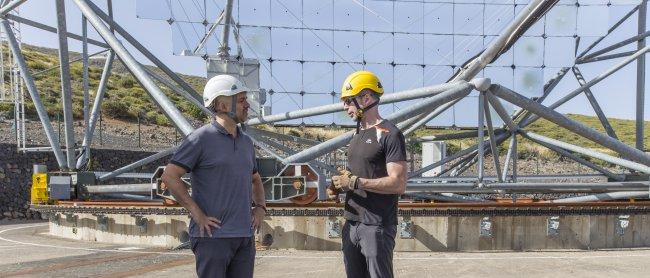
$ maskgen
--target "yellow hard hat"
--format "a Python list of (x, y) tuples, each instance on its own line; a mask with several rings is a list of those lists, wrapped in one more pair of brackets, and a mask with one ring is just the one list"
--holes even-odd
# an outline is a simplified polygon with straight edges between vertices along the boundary
[(384, 91), (383, 87), (378, 78), (375, 74), (369, 71), (356, 71), (348, 76), (343, 83), (342, 90), (341, 100), (345, 99), (345, 98), (357, 96), (363, 89), (369, 89), (373, 91), (379, 95), (382, 95)]

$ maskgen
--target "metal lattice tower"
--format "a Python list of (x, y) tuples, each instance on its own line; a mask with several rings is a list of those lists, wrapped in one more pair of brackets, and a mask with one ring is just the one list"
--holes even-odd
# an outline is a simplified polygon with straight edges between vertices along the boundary
[[(14, 131), (15, 139), (19, 150), (22, 151), (26, 149), (25, 102), (24, 88), (20, 76), (20, 71), (14, 60), (13, 55), (10, 50), (6, 50), (7, 46), (7, 38), (4, 33), (0, 33), (0, 73), (2, 81), (0, 85), (0, 102), (13, 103), (13, 117), (14, 121), (12, 126)], [(19, 45), (22, 45), (20, 27), (20, 23), (12, 23), (11, 28)], [(20, 16), (18, 9), (12, 11), (12, 15)], [(5, 56), (5, 50), (8, 53)]]
[[(420, 169), (410, 169), (407, 193), (427, 194), (459, 201), (468, 201), (466, 194), (575, 192), (597, 194), (553, 201), (559, 202), (638, 197), (649, 198), (650, 155), (644, 152), (642, 140), (632, 147), (619, 140), (592, 91), (594, 87), (630, 63), (637, 62), (637, 138), (643, 138), (643, 113), (645, 86), (645, 55), (650, 49), (644, 42), (649, 34), (646, 29), (646, 1), (568, 1), (515, 0), (493, 1), (373, 1), (349, 0), (344, 8), (334, 6), (334, 1), (278, 0), (261, 1), (282, 14), (268, 16), (269, 24), (244, 20), (264, 20), (265, 9), (255, 9), (253, 2), (216, 1), (192, 1), (199, 8), (175, 10), (181, 1), (139, 0), (139, 7), (162, 7), (166, 14), (150, 16), (168, 22), (182, 47), (173, 49), (178, 54), (197, 55), (216, 62), (216, 72), (241, 73), (248, 67), (259, 70), (259, 89), (269, 89), (270, 104), (293, 105), (247, 120), (248, 131), (258, 147), (284, 165), (306, 163), (327, 175), (334, 171), (329, 155), (343, 150), (354, 134), (348, 132), (323, 142), (261, 130), (254, 126), (342, 113), (341, 105), (336, 101), (336, 87), (340, 76), (369, 65), (390, 69), (394, 78), (421, 78), (407, 86), (391, 86), (393, 92), (382, 97), (382, 113), (407, 135), (456, 108), (456, 114), (469, 115), (476, 130), (440, 136), (434, 140), (476, 138), (478, 143)], [(189, 135), (195, 128), (165, 95), (156, 80), (212, 116), (201, 104), (199, 94), (117, 22), (113, 20), (111, 0), (106, 12), (89, 0), (74, 0), (75, 5), (103, 40), (89, 40), (86, 30), (81, 36), (67, 32), (64, 1), (57, 0), (57, 29), (7, 13), (26, 0), (13, 0), (0, 7), (1, 25), (21, 77), (33, 101), (60, 168), (73, 173), (87, 163), (93, 134), (113, 62), (117, 55), (182, 135)], [(25, 24), (58, 34), (65, 136), (56, 137), (20, 50), (20, 42), (10, 22)], [(74, 142), (68, 51), (68, 39), (74, 39), (105, 48), (108, 53), (93, 105), (84, 105), (86, 129), (81, 147)], [(519, 176), (517, 172), (517, 140), (523, 137), (593, 170), (585, 175)], [(601, 133), (558, 112), (559, 107), (584, 93), (606, 132)], [(538, 119), (550, 121), (566, 132), (571, 132), (603, 147), (615, 155), (547, 137), (530, 131), (528, 127)], [(452, 10), (452, 31), (426, 30), (424, 22), (412, 31), (406, 20), (406, 30), (395, 29), (395, 23), (404, 18), (438, 20), (447, 13), (441, 11), (439, 17), (423, 16), (430, 2)], [(106, 173), (96, 173), (100, 184), (173, 153), (173, 147)], [(393, 55), (382, 61), (382, 50), (373, 56), (363, 47), (373, 34), (392, 38)], [(438, 39), (440, 45), (450, 45), (451, 62), (441, 64), (425, 54), (425, 38)], [(634, 35), (594, 51), (634, 14), (638, 15)], [(603, 72), (588, 80), (581, 72), (582, 65), (617, 59)], [(334, 20), (334, 9), (353, 9), (363, 14), (361, 23)], [(146, 69), (123, 44), (128, 44), (163, 71), (165, 78)], [(598, 16), (609, 13), (609, 7), (624, 4), (627, 8), (623, 16), (611, 26)], [(318, 81), (305, 78), (305, 72), (317, 65), (325, 70), (310, 77), (326, 76), (326, 89), (304, 87)], [(556, 93), (559, 84), (571, 72), (579, 86), (568, 92)], [(425, 69), (446, 69), (442, 79), (428, 83), (423, 82)], [(602, 177), (606, 182), (580, 183), (550, 182), (575, 177)], [(333, 21), (323, 28), (313, 28), (308, 20), (319, 17), (323, 11)], [(614, 172), (584, 158), (585, 156), (619, 166), (624, 170)], [(492, 153), (496, 176), (485, 176), (486, 155)], [(435, 177), (421, 177), (422, 173), (444, 164), (449, 166)], [(510, 139), (505, 162), (500, 161), (497, 147)], [(315, 2), (333, 4), (331, 9), (312, 9)], [(617, 54), (612, 52), (635, 41), (637, 46)], [(557, 71), (544, 83), (544, 69)], [(339, 13), (347, 20), (357, 20), (353, 13)], [(470, 167), (476, 167), (477, 175), (462, 175)], [(365, 24), (373, 20), (392, 31)], [(306, 103), (305, 94), (323, 102)], [(422, 43), (414, 44), (412, 36), (421, 36)], [(297, 142), (301, 147), (287, 146), (284, 141)], [(324, 188), (319, 185), (318, 195), (322, 200)], [(288, 101), (299, 95), (302, 101)], [(456, 8), (469, 8), (469, 14)], [(511, 16), (499, 16), (498, 10)], [(139, 8), (139, 15), (148, 10)]]

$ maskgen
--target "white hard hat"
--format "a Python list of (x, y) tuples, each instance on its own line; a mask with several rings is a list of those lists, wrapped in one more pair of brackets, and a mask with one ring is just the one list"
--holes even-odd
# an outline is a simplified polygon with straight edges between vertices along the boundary
[(233, 96), (239, 93), (243, 92), (247, 92), (250, 90), (242, 84), (238, 79), (232, 76), (228, 75), (218, 75), (211, 78), (204, 87), (203, 96), (204, 107), (210, 107), (215, 99), (219, 96)]

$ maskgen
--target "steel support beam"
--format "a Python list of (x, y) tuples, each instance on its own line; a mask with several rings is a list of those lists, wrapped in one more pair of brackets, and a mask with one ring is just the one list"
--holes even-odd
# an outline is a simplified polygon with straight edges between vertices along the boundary
[[(645, 95), (645, 80), (646, 76), (645, 71), (645, 55), (640, 55), (637, 61), (637, 78), (636, 87), (637, 91), (636, 98), (636, 143), (635, 145), (637, 149), (643, 151), (645, 150), (644, 143), (644, 126), (645, 122), (644, 117)], [(646, 28), (647, 0), (642, 0), (639, 6), (638, 23), (638, 30), (639, 34), (647, 34)], [(646, 47), (646, 41), (644, 36), (637, 42), (637, 49), (641, 50)]]
[[(467, 131), (455, 133), (443, 134), (437, 135), (427, 136), (427, 138), (415, 138), (410, 141), (414, 142), (418, 142), (416, 143), (425, 142), (439, 141), (448, 140), (462, 139), (471, 138), (476, 138), (477, 132), (474, 130), (470, 131)], [(496, 129), (495, 132), (498, 133), (505, 131), (502, 129)]]
[(189, 93), (182, 89), (166, 79), (160, 76), (142, 64), (142, 68), (152, 77), (174, 92), (180, 95), (188, 101), (190, 102), (200, 109), (206, 115), (211, 118), (215, 116), (214, 112), (204, 106), (200, 101), (195, 98)]
[(164, 112), (168, 118), (179, 130), (185, 136), (191, 133), (194, 129), (182, 114), (157, 86), (155, 83), (134, 57), (130, 54), (117, 38), (101, 20), (97, 13), (88, 5), (95, 5), (85, 0), (73, 0), (79, 7), (83, 15), (87, 17), (89, 21), (115, 52), (124, 64), (131, 72)]
[(222, 11), (215, 22), (216, 23), (213, 23), (209, 29), (200, 41), (198, 45), (195, 48), (193, 52), (194, 54), (198, 54), (198, 50), (199, 52), (204, 47), (208, 40), (216, 29), (223, 19), (224, 15), (224, 12)]
[(576, 121), (572, 120), (557, 112), (540, 104), (499, 85), (492, 85), (491, 92), (495, 95), (505, 100), (530, 111), (535, 114), (544, 118), (566, 129), (582, 136), (598, 144), (611, 149), (617, 152), (623, 156), (634, 161), (640, 162), (646, 165), (650, 165), (650, 156), (617, 140), (596, 131)]
[[(116, 177), (124, 173), (130, 172), (130, 171), (165, 157), (172, 154), (176, 151), (177, 147), (171, 148), (149, 156), (142, 159), (120, 168), (109, 173), (103, 175), (98, 178), (98, 182), (103, 182)], [(80, 0), (78, 1), (84, 1)]]
[[(105, 63), (96, 94), (95, 95), (95, 99), (89, 121), (89, 126), (82, 142), (82, 152), (77, 161), (77, 168), (79, 168), (89, 160), (92, 142), (97, 120), (100, 118), (101, 112), (101, 104), (104, 98), (111, 72), (115, 56), (115, 52), (109, 47), (109, 52), (105, 59)], [(113, 13), (112, 0), (106, 0), (109, 18), (113, 19)], [(111, 33), (114, 33), (114, 29), (110, 28)]]
[[(82, 58), (83, 78), (82, 82), (83, 98), (83, 110), (84, 130), (84, 134), (87, 134), (89, 131), (90, 115), (89, 106), (89, 62), (88, 49), (87, 26), (87, 22), (86, 18), (82, 16), (82, 34), (83, 38), (82, 47)], [(84, 146), (82, 141), (82, 153), (89, 153), (89, 146)], [(79, 166), (75, 167), (79, 169)]]
[(186, 82), (174, 72), (164, 63), (161, 61), (136, 39), (131, 35), (122, 27), (118, 24), (108, 15), (104, 12), (92, 2), (86, 2), (90, 9), (102, 20), (110, 27), (111, 31), (115, 30), (128, 42), (148, 59), (156, 66), (178, 84), (187, 92), (194, 96), (197, 100), (202, 101), (202, 97)]
[(605, 161), (614, 164), (631, 169), (642, 172), (650, 174), (650, 167), (642, 164), (627, 160), (605, 154), (585, 148), (550, 138), (531, 132), (523, 132), (522, 130), (521, 134), (529, 139), (555, 146), (568, 150), (579, 153)]
[(511, 132), (516, 132), (519, 128), (513, 121), (507, 111), (504, 107), (500, 100), (493, 96), (489, 89), (486, 94), (487, 99), (488, 101), (497, 113), (499, 116), (504, 122)]
[(278, 153), (271, 149), (268, 145), (264, 143), (259, 141), (255, 136), (249, 136), (250, 138), (256, 146), (260, 147), (260, 148), (268, 153), (272, 156), (279, 161), (282, 161), (284, 158), (278, 154)]
[(232, 16), (233, 0), (227, 0), (226, 5), (224, 9), (225, 14), (224, 15), (224, 25), (221, 36), (221, 46), (218, 55), (222, 57), (228, 57), (230, 48), (229, 47), (229, 43), (230, 27), (232, 20)]
[(76, 169), (75, 157), (76, 157), (75, 151), (76, 147), (74, 136), (74, 122), (72, 110), (72, 90), (70, 80), (69, 56), (66, 32), (66, 14), (64, 0), (56, 0), (56, 5), (59, 47), (58, 51), (59, 55), (60, 67), (61, 93), (64, 121), (65, 139), (67, 162), (68, 168), (72, 170)]
[(460, 98), (449, 103), (443, 105), (435, 109), (427, 115), (422, 115), (414, 118), (415, 123), (407, 125), (410, 126), (404, 130), (403, 134), (407, 136), (409, 135), (422, 126), (445, 111), (453, 106), (460, 101)]
[(505, 181), (507, 178), (509, 164), (512, 160), (513, 166), (513, 173), (512, 178), (513, 176), (513, 181), (515, 181), (516, 171), (516, 167), (517, 145), (516, 132), (512, 132), (511, 139), (506, 157), (504, 164), (503, 174), (502, 175), (501, 180)]
[(147, 183), (143, 184), (128, 184), (106, 185), (93, 185), (84, 187), (85, 191), (90, 194), (98, 194), (121, 193), (151, 193), (152, 187), (152, 183)]
[[(561, 105), (572, 99), (586, 89), (591, 87), (596, 84), (600, 82), (612, 74), (628, 64), (642, 56), (647, 52), (650, 51), (650, 46), (647, 46), (642, 49), (637, 51), (633, 54), (604, 72), (595, 78), (591, 80), (584, 85), (567, 94), (559, 100), (547, 107), (550, 109), (555, 109)], [(537, 116), (533, 115), (525, 121), (520, 121), (524, 126), (540, 118)]]
[(462, 165), (468, 161), (471, 160), (476, 157), (477, 153), (478, 152), (472, 152), (472, 153), (461, 159), (460, 159), (453, 164), (448, 166), (435, 176), (435, 177), (439, 177), (459, 166)]
[(532, 15), (541, 8), (543, 8), (547, 1), (543, 0), (532, 0), (520, 11), (514, 19), (480, 55), (473, 60), (465, 67), (461, 71), (454, 80), (464, 80), (468, 81), (473, 78), (490, 63), (496, 59), (500, 53), (506, 46), (512, 35), (522, 28), (522, 26), (530, 20)]
[[(483, 92), (480, 92), (478, 100), (478, 133), (477, 131), (478, 137), (478, 142), (484, 142), (484, 115), (485, 107), (484, 109), (485, 96)], [(484, 148), (478, 148), (478, 168), (477, 170), (479, 183), (482, 182), (484, 173)]]
[[(577, 62), (583, 62), (584, 60), (588, 60), (602, 55), (607, 53), (613, 50), (620, 48), (633, 42), (637, 42), (644, 41), (646, 37), (650, 36), (650, 32), (644, 31), (640, 31), (646, 28), (643, 26), (639, 25), (639, 34), (633, 37), (627, 39), (620, 42), (604, 48), (600, 50), (596, 51), (577, 60)], [(645, 45), (642, 46), (637, 49), (642, 49)], [(642, 8), (639, 13), (642, 14)]]
[(647, 193), (650, 186), (650, 182), (646, 181), (641, 182), (617, 182), (595, 183), (515, 183), (492, 183), (484, 185), (487, 189), (500, 190), (505, 190), (511, 192), (522, 192), (520, 191), (531, 192), (539, 191), (554, 192), (589, 191), (633, 191), (646, 190)]
[[(15, 15), (8, 14), (4, 17), (7, 19), (23, 24), (36, 28), (49, 32), (53, 33), (57, 33), (57, 28), (53, 27), (37, 22)], [(88, 43), (100, 47), (105, 48), (109, 48), (108, 44), (92, 39), (88, 39)], [(65, 32), (66, 36), (69, 38), (74, 39), (79, 41), (83, 41), (83, 36), (68, 32)]]
[[(403, 124), (403, 126), (399, 126), (405, 136), (407, 136), (422, 126), (448, 109), (452, 107), (462, 99), (457, 99), (438, 107), (434, 108), (416, 117)], [(491, 82), (489, 78), (478, 78), (470, 81), (478, 91), (478, 87), (484, 89), (488, 88)]]
[(34, 80), (30, 73), (26, 63), (12, 29), (7, 21), (3, 19), (0, 19), (0, 27), (7, 38), (8, 43), (14, 57), (15, 61), (19, 68), (21, 77), (25, 83), (42, 125), (49, 143), (53, 151), (60, 169), (64, 169), (67, 168), (67, 163), (64, 155), (61, 149), (59, 140), (55, 134), (47, 112), (42, 102)]
[(251, 127), (247, 127), (247, 131), (256, 133), (262, 136), (273, 138), (280, 140), (311, 146), (319, 145), (321, 142), (305, 138), (294, 136), (278, 133)]
[[(386, 119), (393, 122), (399, 122), (422, 112), (432, 106), (436, 107), (448, 102), (464, 97), (469, 94), (473, 87), (470, 83), (465, 82), (461, 82), (447, 91), (428, 98), (424, 99), (419, 103), (394, 113), (387, 117)], [(306, 162), (337, 149), (347, 144), (354, 134), (354, 131), (350, 131), (320, 144), (309, 148), (288, 157), (284, 159), (283, 164)]]
[[(55, 69), (59, 69), (60, 67), (61, 66), (57, 64), (56, 66), (41, 70), (32, 74), (34, 77), (50, 71)], [(105, 49), (88, 55), (88, 57), (93, 57), (109, 51), (111, 50), (109, 49)], [(83, 61), (83, 54), (82, 56), (68, 61), (70, 65), (72, 64), (79, 61)]]
[[(298, 152), (297, 151), (282, 144), (266, 138), (261, 138), (260, 134), (253, 132), (251, 133), (249, 129), (249, 134), (256, 137), (257, 141), (268, 146), (272, 147), (281, 151), (287, 155), (292, 155)], [(314, 159), (314, 160), (310, 161), (309, 164), (328, 171), (333, 173), (338, 172), (336, 168)], [(275, 156), (280, 157), (277, 153)], [(270, 150), (264, 149), (268, 151)]]
[(582, 61), (575, 63), (578, 64), (583, 64), (595, 62), (608, 60), (620, 58), (629, 56), (635, 53), (637, 51), (627, 51), (625, 52), (617, 53), (608, 55), (604, 55), (596, 57), (590, 59), (580, 60)]
[(518, 142), (517, 140), (516, 133), (514, 133), (512, 138), (514, 142), (513, 146), (512, 165), (512, 180), (513, 182), (517, 182), (518, 178), (517, 170), (518, 153), (517, 146)]
[[(294, 111), (255, 118), (251, 119), (246, 122), (247, 125), (255, 125), (269, 123), (295, 119), (326, 114), (343, 111), (343, 105), (339, 103), (335, 103), (333, 104), (320, 106)], [(459, 83), (456, 82), (408, 90), (384, 95), (380, 99), (380, 104), (386, 104), (422, 98), (439, 94), (457, 86)]]
[[(615, 132), (604, 113), (601, 108), (590, 89), (586, 88), (584, 91), (585, 95), (593, 108), (593, 109), (604, 128), (607, 134), (611, 137), (618, 140), (618, 138)], [(576, 78), (580, 85), (581, 86), (585, 86), (586, 82), (581, 72), (578, 67), (573, 67), (573, 72)]]
[[(625, 177), (622, 175), (613, 173), (610, 171), (578, 156), (553, 143), (562, 142), (560, 141), (555, 142), (553, 139), (545, 137), (532, 133), (533, 134), (524, 132), (523, 136), (532, 141), (552, 150), (561, 155), (571, 159), (583, 165), (601, 173), (614, 180), (619, 181), (623, 181)], [(582, 152), (590, 151), (587, 149), (581, 148), (577, 146), (571, 145), (571, 149), (576, 150), (582, 150), (578, 153), (586, 154)], [(565, 147), (567, 146), (563, 144)]]
[[(568, 174), (546, 175), (522, 175), (518, 177), (522, 180), (529, 181), (537, 180), (535, 181), (543, 181), (547, 182), (551, 180), (556, 180), (559, 181), (552, 184), (562, 183), (571, 184), (571, 180), (588, 179), (594, 179), (598, 178), (605, 179), (608, 177), (601, 174), (581, 173), (576, 174)], [(476, 183), (478, 179), (474, 176), (461, 176), (451, 177), (447, 176), (445, 177), (440, 177), (412, 178), (407, 181), (414, 183), (439, 183), (443, 182), (454, 183), (460, 182), (461, 183)], [(497, 182), (498, 178), (495, 176), (485, 176), (483, 181), (492, 182)]]
[(87, 161), (89, 154), (90, 146), (92, 145), (92, 141), (97, 122), (100, 116), (101, 112), (101, 104), (104, 98), (106, 91), (108, 82), (111, 74), (112, 66), (114, 60), (115, 54), (113, 51), (109, 51), (107, 56), (105, 62), (102, 74), (95, 96), (92, 109), (90, 114), (89, 125), (88, 131), (86, 132), (83, 140), (82, 145), (84, 151), (77, 161), (77, 168), (80, 168)]
[(4, 17), (8, 14), (14, 9), (18, 7), (20, 5), (27, 1), (28, 0), (12, 0), (14, 1), (9, 2), (4, 6), (1, 8), (0, 9), (0, 17)]
[(460, 203), (473, 203), (477, 202), (486, 203), (493, 203), (493, 201), (468, 196), (460, 195), (452, 193), (437, 193), (439, 194), (424, 192), (413, 192), (406, 195), (411, 196), (418, 198), (440, 201)]
[(500, 182), (502, 182), (501, 177), (501, 168), (500, 164), (499, 159), (498, 145), (496, 144), (494, 131), (489, 104), (485, 99), (485, 93), (483, 93), (484, 97), (483, 99), (483, 103), (485, 118), (487, 125), (488, 134), (490, 141), (490, 147), (494, 162), (496, 173), (498, 178)]
[[(478, 162), (478, 152), (476, 152), (476, 156), (475, 154), (472, 159), (468, 160), (459, 166), (455, 170), (450, 173), (450, 176), (455, 177), (462, 175), (465, 172), (471, 167)], [(488, 147), (484, 145), (485, 149), (486, 148)]]
[(650, 182), (645, 181), (643, 182), (618, 182), (596, 183), (486, 183), (483, 188), (477, 187), (477, 183), (417, 183), (407, 182), (406, 193), (417, 192), (443, 193), (474, 194), (516, 193), (580, 193), (603, 192), (634, 191), (645, 191), (647, 195)]
[(451, 171), (448, 176), (449, 177), (454, 177), (458, 176), (477, 161), (478, 159), (478, 151), (475, 151), (470, 154), (464, 158), (459, 162), (461, 163), (456, 163), (450, 166), (454, 168), (449, 170), (451, 170)]

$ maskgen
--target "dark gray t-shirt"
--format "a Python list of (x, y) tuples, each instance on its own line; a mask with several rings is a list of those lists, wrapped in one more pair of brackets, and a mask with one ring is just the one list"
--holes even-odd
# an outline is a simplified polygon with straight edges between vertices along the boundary
[[(252, 140), (238, 128), (238, 136), (235, 138), (231, 135), (217, 122), (213, 122), (196, 130), (186, 137), (172, 158), (171, 163), (179, 166), (191, 173), (192, 198), (207, 216), (215, 217), (221, 221), (221, 228), (213, 230), (213, 238), (250, 237), (254, 234), (251, 227), (252, 181), (252, 175), (257, 172), (254, 146)], [(189, 233), (191, 237), (200, 237), (200, 229), (192, 218), (189, 227)]]

